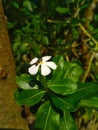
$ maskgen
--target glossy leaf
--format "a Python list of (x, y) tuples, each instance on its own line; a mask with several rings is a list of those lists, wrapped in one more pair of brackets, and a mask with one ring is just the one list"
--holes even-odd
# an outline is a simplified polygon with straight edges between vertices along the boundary
[(34, 79), (29, 76), (31, 75), (24, 74), (20, 76), (17, 76), (16, 78), (16, 82), (19, 86), (21, 88), (25, 90), (28, 89), (32, 89), (34, 85), (35, 87), (36, 83), (36, 79), (35, 81)]
[(93, 97), (91, 98), (82, 100), (80, 103), (80, 106), (85, 107), (91, 108), (95, 109), (93, 108), (97, 109), (98, 109), (98, 97)]
[(79, 105), (82, 100), (86, 100), (93, 97), (98, 96), (98, 84), (97, 83), (93, 83), (89, 82), (90, 83), (80, 83), (78, 84), (78, 88), (76, 92), (72, 94), (68, 95), (65, 96), (67, 97), (62, 97), (65, 99), (62, 99), (69, 103), (73, 105), (75, 109), (76, 108), (81, 107)]
[(81, 65), (78, 61), (74, 61), (70, 63), (70, 70), (68, 75), (68, 79), (70, 79), (77, 82), (78, 81), (79, 81), (82, 74), (83, 74), (83, 70)]
[(75, 92), (77, 88), (77, 84), (74, 82), (68, 79), (59, 79), (59, 80), (51, 83), (48, 88), (52, 91), (58, 94), (60, 94), (65, 95), (70, 94)]
[(51, 106), (49, 101), (47, 101), (43, 104), (42, 104), (38, 110), (36, 115), (35, 128), (36, 130), (36, 128), (40, 130), (58, 130), (59, 123), (60, 117), (58, 113), (51, 107), (53, 106)]
[(54, 62), (57, 64), (57, 68), (53, 73), (51, 80), (51, 82), (57, 81), (61, 79), (69, 79), (74, 81), (75, 82), (79, 81), (81, 76), (83, 72), (82, 66), (81, 65), (79, 61), (77, 60), (72, 61), (74, 62), (66, 62), (64, 58), (61, 56), (57, 56), (53, 58)]
[[(97, 100), (98, 92), (98, 87), (97, 87), (98, 85), (95, 83), (79, 83), (76, 92), (73, 93), (65, 96), (56, 95), (52, 96), (52, 100), (55, 106), (62, 110), (66, 109), (70, 111), (70, 112), (75, 111), (81, 106), (88, 106), (93, 108), (97, 108), (98, 104)], [(93, 98), (94, 97), (96, 98)]]
[(51, 97), (53, 102), (56, 107), (64, 111), (64, 110), (68, 109), (67, 110), (73, 111), (76, 107), (72, 104), (71, 103), (66, 101), (64, 97), (56, 96), (57, 95)]
[(43, 97), (45, 93), (45, 91), (34, 89), (27, 89), (29, 90), (25, 90), (20, 92), (16, 92), (15, 94), (15, 98), (17, 102), (21, 105), (33, 106), (34, 105), (38, 103)]
[(63, 111), (63, 116), (61, 117), (59, 130), (78, 130), (74, 120), (71, 115), (69, 111)]
[(75, 82), (79, 81), (81, 74), (82, 76), (83, 70), (80, 63), (78, 63), (80, 62), (76, 60), (72, 62), (70, 62), (67, 66), (67, 68), (64, 74), (63, 78), (67, 78), (73, 80)]
[(58, 81), (58, 80), (63, 78), (64, 73), (67, 68), (66, 69), (68, 62), (65, 62), (64, 58), (62, 57), (64, 56), (57, 56), (53, 58), (53, 60), (56, 64), (57, 65), (57, 69), (53, 72), (52, 77), (50, 82)]

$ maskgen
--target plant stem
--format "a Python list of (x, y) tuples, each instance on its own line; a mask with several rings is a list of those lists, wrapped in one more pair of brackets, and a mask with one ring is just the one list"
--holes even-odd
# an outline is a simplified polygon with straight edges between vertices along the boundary
[(83, 77), (82, 81), (85, 82), (86, 79), (90, 71), (91, 66), (93, 59), (95, 55), (95, 52), (93, 52), (91, 58), (90, 58), (88, 67)]
[[(88, 67), (83, 77), (82, 81), (85, 82), (86, 79), (90, 71), (91, 66), (93, 59), (95, 55), (95, 52), (92, 52), (91, 58), (90, 58)], [(83, 26), (80, 22), (78, 25), (85, 34), (94, 42), (97, 47), (98, 42), (93, 38), (91, 34), (87, 32), (87, 31)]]
[(82, 24), (79, 23), (78, 25), (85, 34), (94, 42), (97, 47), (98, 42), (93, 38), (91, 34), (89, 34), (85, 28), (84, 28)]

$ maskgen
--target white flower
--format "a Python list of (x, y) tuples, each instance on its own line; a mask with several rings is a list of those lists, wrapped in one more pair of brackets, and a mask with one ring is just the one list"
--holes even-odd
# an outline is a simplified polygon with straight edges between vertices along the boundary
[(53, 62), (48, 60), (52, 59), (51, 58), (51, 56), (46, 56), (42, 57), (41, 59), (39, 59), (36, 57), (31, 60), (30, 64), (32, 65), (28, 70), (29, 73), (33, 75), (37, 74), (39, 68), (41, 65), (41, 74), (44, 76), (46, 76), (50, 74), (51, 73), (51, 69), (55, 70), (57, 67), (57, 65)]

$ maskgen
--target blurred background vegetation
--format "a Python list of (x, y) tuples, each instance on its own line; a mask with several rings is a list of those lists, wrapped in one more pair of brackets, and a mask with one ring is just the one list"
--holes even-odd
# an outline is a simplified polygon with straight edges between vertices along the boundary
[(51, 56), (59, 55), (63, 55), (67, 61), (71, 61), (74, 59), (78, 59), (82, 64), (85, 73), (88, 69), (88, 73), (83, 80), (91, 80), (95, 81), (98, 80), (98, 42), (97, 44), (98, 36), (98, 9), (97, 11), (98, 4), (97, 0), (16, 0), (12, 1), (14, 0), (7, 1), (9, 0), (3, 0), (3, 4), (6, 16), (7, 16), (8, 22), (8, 29), (11, 42), (16, 65), (17, 73), (19, 75), (26, 72), (27, 70), (28, 64), (30, 60), (34, 57), (39, 57), (45, 55), (53, 55)]

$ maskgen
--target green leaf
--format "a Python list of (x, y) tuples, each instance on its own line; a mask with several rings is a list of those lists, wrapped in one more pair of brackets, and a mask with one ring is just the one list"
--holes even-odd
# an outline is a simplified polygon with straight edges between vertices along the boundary
[(57, 6), (56, 11), (61, 14), (65, 14), (69, 12), (70, 12), (69, 8), (62, 7), (58, 7)]
[(67, 70), (66, 70), (64, 75), (63, 78), (67, 78), (74, 81), (75, 82), (79, 81), (81, 74), (82, 76), (83, 71), (82, 67), (79, 61), (77, 60), (72, 61), (74, 62), (70, 62), (67, 66)]
[(75, 28), (74, 27), (70, 30), (72, 30), (72, 34), (73, 40), (77, 40), (79, 37), (79, 31)]
[(58, 81), (56, 80), (62, 79), (65, 72), (66, 69), (67, 71), (67, 66), (69, 63), (65, 61), (64, 57), (59, 55), (55, 57), (54, 56), (53, 60), (56, 64), (57, 65), (57, 69), (54, 71), (53, 72), (52, 77), (50, 81), (51, 82)]
[(21, 88), (25, 90), (28, 89), (33, 89), (33, 86), (37, 85), (35, 80), (32, 78), (31, 80), (31, 76), (26, 74), (22, 74), (24, 75), (18, 76), (16, 78), (16, 82), (19, 86)]
[[(85, 107), (85, 106), (89, 105), (89, 107), (97, 108), (98, 106), (97, 98), (98, 94), (98, 84), (94, 83), (78, 83), (78, 87), (76, 91), (72, 94), (71, 94), (64, 96), (56, 95), (58, 96), (54, 95), (52, 96), (52, 100), (55, 106), (62, 110), (66, 109), (70, 111), (71, 112), (75, 111), (81, 106)], [(94, 97), (96, 98), (93, 98)]]
[(28, 10), (32, 12), (33, 11), (32, 4), (30, 1), (26, 0), (23, 2), (23, 6), (27, 8)]
[(75, 110), (76, 107), (72, 104), (71, 103), (66, 101), (64, 97), (56, 96), (57, 95), (51, 97), (53, 102), (56, 107), (64, 111), (65, 109), (66, 111), (66, 109), (71, 111)]
[(20, 92), (17, 92), (16, 90), (15, 97), (16, 101), (21, 105), (33, 106), (34, 105), (38, 103), (43, 97), (45, 93), (45, 91), (43, 91), (35, 89), (27, 89), (29, 90), (24, 90)]
[(19, 5), (18, 2), (13, 2), (14, 7), (18, 9), (19, 9)]
[[(68, 95), (65, 96), (67, 97), (63, 97), (63, 101), (64, 100), (70, 104), (71, 104), (75, 107), (73, 108), (77, 108), (75, 110), (80, 107), (80, 102), (83, 100), (85, 100), (96, 96), (97, 98), (98, 94), (98, 84), (97, 83), (87, 82), (85, 83), (78, 83), (78, 87), (76, 92), (72, 94)], [(71, 109), (70, 111), (72, 111)]]
[(71, 115), (69, 111), (63, 111), (63, 116), (61, 117), (59, 130), (78, 130), (74, 120)]
[(49, 41), (48, 37), (44, 35), (44, 37), (43, 35), (41, 39), (43, 43), (43, 45), (49, 46), (47, 45), (49, 45)]
[(60, 117), (58, 113), (54, 110), (50, 104), (50, 103), (51, 102), (47, 101), (43, 104), (42, 104), (38, 110), (36, 115), (35, 128), (37, 128), (41, 130), (56, 130), (57, 129), (58, 130), (59, 123)]
[(74, 81), (75, 82), (79, 81), (80, 79), (81, 74), (82, 76), (83, 70), (81, 64), (78, 60), (75, 60), (71, 62), (66, 62), (64, 58), (61, 56), (57, 56), (53, 58), (54, 61), (57, 65), (57, 69), (53, 72), (52, 77), (50, 81), (51, 82), (57, 81), (61, 79), (69, 79)]
[(80, 106), (85, 107), (93, 108), (94, 109), (98, 109), (98, 97), (92, 97), (92, 98), (81, 100), (80, 105)]
[(67, 95), (67, 94), (71, 94), (75, 92), (77, 88), (77, 84), (71, 80), (67, 79), (59, 79), (58, 81), (52, 82), (50, 83), (52, 84), (49, 84), (48, 88), (52, 91), (58, 94)]

